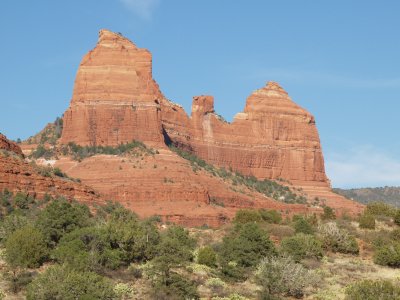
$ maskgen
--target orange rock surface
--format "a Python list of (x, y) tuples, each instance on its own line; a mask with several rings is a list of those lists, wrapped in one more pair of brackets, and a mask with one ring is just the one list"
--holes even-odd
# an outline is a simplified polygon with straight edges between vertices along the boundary
[(103, 29), (99, 35), (99, 39), (96, 47), (84, 56), (77, 73), (73, 94), (70, 107), (64, 114), (64, 128), (61, 139), (62, 144), (71, 141), (84, 145), (115, 145), (137, 139), (145, 142), (164, 143), (160, 118), (160, 108), (159, 101), (162, 97), (157, 84), (152, 78), (152, 61), (151, 54), (148, 50), (138, 48), (131, 42), (122, 36)]
[(8, 140), (4, 135), (0, 133), (0, 149), (13, 152), (19, 155), (22, 155), (22, 151), (20, 147), (14, 142)]
[[(5, 136), (0, 135), (0, 149), (2, 149), (10, 152), (6, 155), (0, 153), (0, 191), (7, 189), (12, 192), (25, 192), (40, 199), (46, 194), (54, 196), (63, 196), (69, 199), (75, 199), (90, 204), (101, 203), (102, 201), (98, 194), (91, 188), (82, 184), (54, 176), (47, 177), (39, 174), (38, 169), (25, 161), (22, 156), (22, 152), (18, 145), (7, 140)], [(18, 155), (13, 155), (11, 152), (12, 152)]]
[(297, 204), (290, 205), (273, 200), (249, 189), (244, 186), (233, 186), (231, 182), (222, 179), (202, 170), (193, 171), (189, 162), (168, 149), (159, 149), (159, 154), (138, 156), (125, 156), (99, 155), (87, 158), (80, 162), (74, 161), (68, 157), (62, 157), (55, 165), (71, 176), (80, 178), (82, 182), (100, 192), (104, 199), (114, 199), (144, 217), (155, 215), (161, 215), (163, 219), (190, 226), (200, 226), (206, 224), (214, 227), (219, 226), (229, 221), (239, 208), (266, 208), (279, 210), (284, 214), (321, 212), (320, 208)]
[[(74, 177), (81, 178), (84, 183), (99, 191), (103, 196), (116, 200), (133, 209), (143, 216), (158, 214), (184, 224), (201, 225), (205, 223), (215, 226), (224, 223), (238, 208), (251, 207), (264, 207), (293, 212), (304, 212), (312, 210), (303, 205), (289, 205), (274, 201), (254, 192), (238, 192), (225, 182), (200, 172), (194, 173), (189, 165), (174, 153), (167, 149), (166, 144), (171, 143), (196, 155), (212, 164), (227, 167), (247, 175), (253, 175), (259, 179), (271, 179), (284, 178), (294, 185), (307, 191), (310, 204), (317, 197), (323, 197), (326, 203), (340, 210), (344, 207), (354, 213), (359, 212), (363, 207), (333, 193), (325, 171), (322, 151), (314, 117), (291, 100), (287, 93), (276, 83), (270, 82), (249, 96), (243, 111), (237, 114), (232, 123), (225, 122), (214, 110), (214, 100), (212, 96), (194, 96), (191, 115), (187, 115), (182, 107), (166, 99), (152, 77), (152, 60), (149, 50), (139, 48), (122, 36), (102, 29), (96, 47), (83, 58), (78, 70), (70, 106), (64, 115), (64, 125), (60, 143), (74, 142), (81, 145), (112, 145), (139, 140), (159, 150), (160, 155), (148, 157), (141, 162), (122, 161), (120, 156), (97, 156), (86, 159), (79, 163), (65, 157), (55, 164)], [(212, 201), (222, 202), (225, 207), (212, 205)]]

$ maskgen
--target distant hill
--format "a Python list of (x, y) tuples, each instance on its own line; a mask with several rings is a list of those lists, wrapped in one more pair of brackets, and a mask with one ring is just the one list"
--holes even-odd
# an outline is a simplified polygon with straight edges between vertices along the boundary
[(345, 189), (340, 189), (336, 188), (332, 190), (335, 192), (348, 198), (365, 204), (376, 201), (381, 201), (394, 206), (400, 207), (400, 187), (389, 187), (385, 186), (387, 187), (371, 188)]

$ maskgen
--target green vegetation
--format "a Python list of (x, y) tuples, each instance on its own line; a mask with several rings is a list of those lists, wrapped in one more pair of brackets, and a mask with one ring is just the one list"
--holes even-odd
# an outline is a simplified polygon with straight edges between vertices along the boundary
[(393, 206), (383, 202), (371, 202), (367, 204), (367, 205), (365, 213), (371, 214), (375, 217), (394, 217), (396, 213), (397, 209)]
[(6, 255), (6, 260), (9, 265), (14, 269), (23, 268), (34, 268), (40, 266), (43, 261), (44, 261), (48, 254), (48, 250), (45, 243), (43, 234), (38, 230), (30, 226), (26, 226), (21, 228), (14, 231), (7, 239), (5, 243)]
[(281, 251), (291, 256), (296, 262), (300, 262), (301, 260), (306, 258), (319, 259), (323, 258), (323, 252), (322, 243), (315, 236), (301, 233), (291, 237), (284, 238), (281, 243)]
[[(217, 230), (192, 228), (188, 230), (176, 225), (166, 224), (160, 226), (161, 218), (157, 216), (142, 220), (134, 213), (113, 202), (90, 210), (87, 206), (60, 198), (54, 199), (48, 196), (40, 201), (24, 193), (11, 193), (6, 190), (0, 193), (0, 240), (6, 264), (2, 278), (6, 293), (15, 292), (17, 297), (26, 295), (27, 299), (129, 299), (133, 297), (140, 299), (198, 299), (206, 297), (213, 299), (289, 299), (315, 295), (315, 299), (335, 299), (335, 294), (324, 294), (325, 289), (340, 286), (342, 292), (347, 284), (346, 299), (370, 299), (362, 293), (365, 289), (372, 295), (384, 295), (382, 299), (397, 299), (397, 285), (374, 281), (355, 283), (355, 280), (367, 279), (370, 273), (379, 274), (380, 270), (394, 271), (384, 267), (400, 268), (400, 228), (391, 223), (392, 228), (376, 230), (361, 230), (363, 216), (357, 220), (360, 224), (345, 219), (325, 220), (314, 215), (305, 216), (295, 215), (292, 220), (287, 218), (282, 221), (281, 213), (271, 210), (238, 210), (233, 223)], [(375, 265), (364, 264), (365, 252), (373, 254)], [(355, 237), (363, 240), (362, 259), (355, 257), (359, 251)], [(385, 209), (373, 207), (381, 214)], [(371, 210), (367, 209), (365, 215), (371, 216)], [(343, 273), (351, 274), (344, 278)]]
[(318, 234), (323, 243), (323, 246), (330, 251), (348, 254), (359, 254), (359, 249), (358, 244), (355, 238), (351, 235), (344, 229), (339, 228), (335, 222), (328, 222), (330, 223), (321, 224), (318, 229)]
[(140, 153), (134, 153), (138, 155), (142, 153), (146, 155), (155, 155), (156, 151), (148, 147), (143, 143), (139, 141), (131, 141), (133, 142), (118, 145), (114, 147), (110, 146), (100, 146), (102, 145), (94, 146), (81, 146), (71, 142), (61, 148), (61, 153), (64, 155), (70, 155), (76, 160), (80, 161), (88, 157), (93, 156), (98, 154), (115, 155), (122, 155), (126, 153), (129, 153), (137, 149)]
[(305, 288), (318, 282), (318, 278), (314, 272), (308, 270), (300, 264), (295, 263), (289, 256), (284, 256), (282, 257), (272, 257), (263, 259), (258, 267), (256, 274), (257, 281), (262, 288), (261, 295), (261, 299), (274, 299), (273, 296), (287, 295), (299, 298), (303, 296), (304, 290)]
[(37, 300), (60, 299), (66, 300), (85, 299), (113, 300), (117, 298), (112, 285), (107, 279), (92, 272), (82, 272), (60, 266), (55, 266), (50, 268), (36, 278), (27, 288), (27, 300)]
[(294, 228), (296, 233), (313, 234), (315, 230), (314, 229), (306, 218), (302, 216), (297, 216), (299, 217), (295, 218), (293, 226)]
[(214, 267), (216, 266), (217, 258), (216, 253), (210, 246), (207, 246), (200, 248), (197, 255), (197, 262), (200, 264), (206, 265), (210, 267)]
[(360, 228), (367, 229), (375, 229), (375, 219), (373, 215), (369, 213), (363, 213), (359, 218), (359, 224)]
[(265, 179), (261, 181), (253, 176), (245, 176), (237, 172), (228, 171), (224, 168), (218, 168), (212, 165), (192, 154), (178, 148), (171, 144), (169, 148), (183, 158), (189, 161), (194, 171), (202, 169), (208, 172), (214, 176), (219, 177), (225, 180), (229, 180), (234, 186), (242, 185), (252, 190), (256, 191), (274, 199), (280, 201), (287, 203), (306, 203), (307, 199), (303, 196), (300, 196), (295, 193), (293, 193), (289, 187), (282, 185), (274, 181)]
[(57, 245), (59, 241), (64, 235), (73, 231), (73, 230), (88, 226), (91, 222), (90, 217), (90, 212), (87, 206), (81, 205), (77, 203), (69, 202), (66, 200), (61, 198), (53, 201), (42, 210), (37, 217), (36, 226), (43, 234), (48, 245), (53, 248)]
[(358, 282), (354, 284), (349, 286), (346, 290), (346, 300), (377, 300), (375, 299), (384, 300), (393, 300), (400, 299), (400, 286), (391, 282), (387, 280), (380, 280), (376, 281), (370, 280), (363, 280), (365, 281)]
[(400, 243), (398, 242), (392, 242), (394, 243), (385, 244), (380, 247), (378, 247), (374, 254), (374, 261), (376, 264), (393, 267), (400, 267)]
[(320, 217), (324, 220), (332, 220), (336, 219), (336, 215), (334, 211), (331, 207), (327, 206), (324, 206), (324, 212), (322, 216)]
[(223, 242), (220, 246), (219, 253), (220, 262), (222, 269), (222, 274), (227, 277), (238, 280), (246, 278), (246, 269), (256, 266), (263, 257), (276, 254), (276, 250), (274, 245), (265, 231), (260, 228), (258, 224), (254, 223), (248, 223), (238, 226), (223, 238)]

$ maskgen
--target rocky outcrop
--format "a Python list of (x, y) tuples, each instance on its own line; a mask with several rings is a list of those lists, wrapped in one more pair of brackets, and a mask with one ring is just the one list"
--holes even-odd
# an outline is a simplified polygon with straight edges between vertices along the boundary
[[(225, 182), (192, 172), (190, 166), (182, 164), (165, 146), (170, 143), (191, 152), (211, 164), (228, 168), (262, 179), (285, 179), (296, 187), (306, 187), (310, 193), (308, 199), (323, 196), (326, 201), (339, 209), (343, 204), (356, 214), (361, 208), (331, 192), (330, 184), (325, 172), (323, 155), (314, 117), (291, 100), (286, 91), (275, 82), (270, 82), (247, 98), (244, 110), (236, 115), (232, 123), (227, 122), (214, 111), (214, 100), (212, 96), (194, 96), (191, 115), (187, 115), (182, 107), (166, 99), (152, 77), (152, 60), (149, 50), (139, 48), (121, 35), (102, 29), (96, 47), (84, 57), (78, 69), (71, 103), (63, 118), (63, 130), (60, 142), (64, 144), (72, 142), (82, 145), (115, 145), (136, 140), (142, 141), (165, 154), (140, 169), (137, 162), (123, 163), (118, 157), (102, 156), (92, 157), (79, 163), (66, 159), (56, 163), (71, 176), (82, 178), (83, 182), (97, 189), (106, 197), (119, 201), (143, 215), (159, 214), (185, 224), (193, 220), (219, 223), (240, 207), (262, 207), (301, 212), (307, 211), (306, 206), (289, 206), (250, 192), (239, 192)], [(210, 206), (212, 199), (216, 199), (232, 209)]]
[(61, 142), (66, 143), (72, 141), (82, 145), (115, 145), (131, 141), (135, 139), (158, 144), (162, 144), (164, 140), (160, 118), (160, 108), (159, 101), (163, 97), (156, 83), (152, 78), (152, 58), (149, 50), (137, 48), (132, 42), (120, 35), (103, 29), (99, 35), (98, 45), (84, 57), (77, 72), (71, 105), (64, 115), (64, 128), (62, 133)]
[(20, 147), (14, 142), (8, 140), (4, 135), (0, 133), (0, 150), (4, 150), (12, 152), (18, 155), (22, 155), (22, 151)]
[(142, 155), (138, 153), (131, 155), (122, 156), (100, 155), (87, 158), (80, 162), (75, 161), (68, 157), (61, 158), (55, 165), (71, 176), (80, 178), (82, 182), (100, 192), (104, 199), (112, 199), (131, 209), (143, 217), (158, 215), (165, 220), (189, 226), (201, 226), (205, 224), (214, 227), (222, 225), (230, 220), (238, 209), (245, 208), (264, 208), (280, 210), (285, 216), (297, 213), (306, 213), (321, 212), (320, 208), (297, 204), (288, 204), (273, 200), (242, 185), (235, 185), (229, 180), (221, 178), (203, 170), (194, 170), (188, 161), (180, 157), (176, 153), (164, 148), (158, 150), (158, 154), (152, 155)]
[(75, 199), (90, 204), (101, 203), (102, 201), (98, 194), (91, 188), (85, 185), (72, 181), (68, 179), (55, 176), (44, 176), (40, 174), (38, 167), (25, 161), (22, 156), (22, 152), (18, 145), (12, 142), (8, 141), (4, 135), (0, 135), (0, 149), (7, 151), (5, 152), (0, 152), (0, 191), (6, 189), (12, 192), (24, 192), (38, 198), (42, 198), (46, 194), (53, 196), (62, 196), (71, 199)]
[(271, 179), (282, 178), (289, 180), (298, 185), (308, 182), (329, 183), (325, 173), (323, 156), (314, 117), (291, 100), (288, 95), (277, 83), (269, 82), (266, 86), (254, 92), (248, 97), (244, 111), (236, 115), (232, 123), (227, 123), (214, 112), (213, 98), (209, 96), (194, 97), (193, 101), (191, 118), (187, 118), (183, 110), (167, 103), (163, 107), (163, 125), (171, 141), (180, 147), (187, 149), (209, 162), (216, 165), (228, 167), (248, 175), (253, 175), (260, 179)]

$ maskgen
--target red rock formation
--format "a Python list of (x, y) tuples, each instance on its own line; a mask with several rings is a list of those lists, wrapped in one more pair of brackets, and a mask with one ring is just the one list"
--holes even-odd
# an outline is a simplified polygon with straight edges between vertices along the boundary
[(55, 165), (71, 176), (79, 178), (87, 185), (91, 186), (101, 193), (104, 199), (113, 199), (133, 210), (141, 216), (146, 217), (153, 215), (160, 215), (166, 220), (189, 226), (200, 226), (206, 224), (214, 227), (219, 226), (229, 221), (238, 209), (245, 208), (264, 208), (280, 210), (284, 214), (321, 212), (320, 208), (307, 207), (307, 205), (291, 205), (276, 201), (240, 185), (235, 186), (228, 180), (213, 176), (209, 173), (201, 170), (194, 172), (189, 162), (168, 149), (159, 149), (159, 154), (142, 156), (122, 156), (99, 155), (85, 159), (81, 162), (74, 161), (67, 157), (61, 158)]
[(262, 179), (286, 178), (296, 184), (301, 184), (305, 182), (321, 182), (329, 184), (325, 174), (323, 157), (318, 134), (313, 116), (293, 102), (282, 88), (276, 83), (270, 82), (263, 88), (256, 91), (248, 98), (244, 112), (237, 114), (231, 124), (224, 121), (214, 112), (213, 98), (209, 96), (194, 97), (191, 118), (186, 117), (183, 110), (167, 104), (162, 107), (163, 119), (163, 124), (170, 139), (179, 146), (190, 150), (200, 157), (215, 165), (230, 167), (243, 173)]
[(12, 152), (18, 155), (0, 153), (0, 191), (7, 189), (12, 192), (25, 192), (40, 199), (46, 194), (54, 196), (63, 196), (70, 199), (74, 198), (75, 199), (90, 204), (97, 203), (101, 203), (102, 201), (98, 194), (91, 188), (82, 184), (54, 176), (50, 177), (42, 176), (34, 166), (26, 162), (25, 161), (22, 156), (22, 152), (18, 145), (7, 140), (5, 136), (0, 135), (0, 149)]
[[(331, 192), (329, 181), (325, 174), (323, 157), (314, 117), (292, 101), (286, 92), (276, 83), (271, 82), (248, 97), (244, 111), (236, 115), (232, 123), (228, 123), (215, 113), (213, 96), (194, 96), (191, 117), (187, 115), (182, 107), (165, 99), (152, 77), (151, 53), (147, 50), (138, 48), (126, 38), (106, 30), (102, 30), (96, 47), (84, 57), (77, 73), (72, 100), (69, 109), (65, 112), (61, 143), (75, 142), (82, 145), (115, 145), (136, 139), (148, 143), (165, 155), (139, 170), (131, 163), (123, 164), (118, 157), (100, 156), (85, 160), (81, 163), (65, 160), (58, 162), (59, 166), (71, 176), (81, 178), (87, 184), (97, 189), (105, 196), (121, 202), (143, 215), (159, 214), (182, 223), (199, 224), (205, 220), (218, 224), (240, 207), (266, 207), (294, 211), (306, 211), (305, 206), (290, 206), (268, 199), (258, 194), (233, 192), (226, 183), (209, 179), (204, 175), (194, 174), (187, 164), (183, 167), (176, 155), (165, 149), (165, 140), (192, 152), (212, 164), (228, 167), (248, 175), (253, 175), (260, 179), (270, 179), (283, 178), (291, 181), (294, 185), (307, 187), (311, 196), (322, 195), (339, 209), (344, 202), (351, 209), (351, 203)], [(210, 206), (209, 199), (218, 199), (224, 203), (226, 209)], [(164, 182), (164, 178), (172, 178), (172, 182)], [(354, 204), (354, 212), (358, 212), (360, 208)]]
[(0, 149), (13, 152), (19, 155), (22, 155), (22, 151), (20, 147), (15, 143), (11, 141), (8, 140), (4, 135), (0, 133)]
[(138, 48), (126, 38), (106, 30), (101, 30), (97, 46), (84, 57), (80, 65), (77, 75), (70, 107), (64, 114), (64, 128), (61, 139), (62, 144), (71, 141), (84, 145), (115, 145), (136, 139), (147, 142), (154, 142), (160, 144), (164, 141), (160, 119), (160, 109), (159, 100), (162, 96), (157, 84), (152, 78), (152, 61), (151, 54), (148, 50)]

